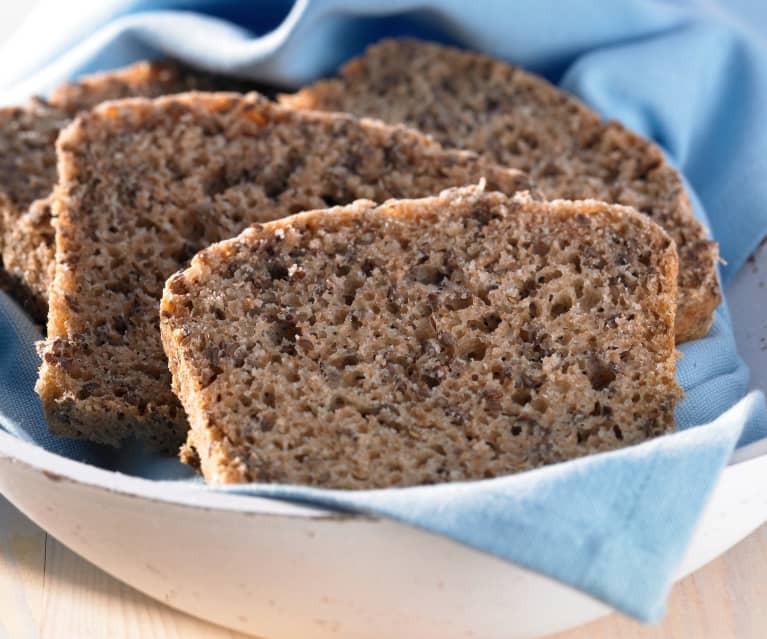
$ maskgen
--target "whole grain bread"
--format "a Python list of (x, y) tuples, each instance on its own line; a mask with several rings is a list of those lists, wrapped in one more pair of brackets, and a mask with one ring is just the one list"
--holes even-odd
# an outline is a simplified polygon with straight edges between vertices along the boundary
[[(27, 107), (0, 108), (0, 247), (2, 286), (25, 304), (28, 311), (40, 322), (44, 319), (46, 305), (44, 299), (45, 283), (48, 279), (48, 265), (52, 264), (52, 229), (49, 216), (44, 225), (49, 234), (37, 235), (37, 226), (30, 235), (17, 233), (18, 223), (34, 205), (35, 211), (30, 217), (39, 216), (43, 205), (36, 204), (49, 196), (56, 181), (56, 165), (55, 142), (59, 132), (70, 120), (68, 114), (40, 100), (33, 100)], [(40, 253), (46, 265), (40, 272), (36, 266), (28, 274), (28, 267), (34, 259), (40, 259)]]
[(352, 489), (408, 485), (492, 477), (637, 443), (674, 429), (673, 407), (680, 393), (674, 377), (676, 355), (673, 330), (678, 262), (673, 242), (659, 226), (629, 208), (593, 201), (540, 203), (523, 194), (510, 197), (470, 187), (419, 200), (392, 200), (380, 206), (368, 201), (302, 214), (249, 229), (196, 255), (188, 269), (168, 279), (161, 304), (161, 330), (175, 389), (190, 419), (190, 447), (196, 450), (202, 473), (208, 482), (282, 482)]
[(47, 310), (47, 290), (53, 275), (55, 247), (51, 213), (48, 199), (57, 181), (55, 142), (60, 130), (65, 127), (78, 112), (89, 109), (106, 100), (129, 96), (151, 97), (199, 89), (212, 90), (252, 89), (253, 85), (229, 78), (203, 73), (173, 62), (139, 62), (126, 68), (88, 76), (58, 88), (47, 100), (35, 99), (25, 106), (0, 109), (0, 248), (3, 287), (19, 299), (38, 322), (44, 323)]
[(105, 101), (134, 97), (155, 97), (193, 91), (225, 91), (246, 92), (253, 91), (257, 87), (262, 91), (264, 86), (254, 82), (199, 70), (176, 61), (161, 60), (159, 61), (141, 61), (124, 68), (84, 76), (73, 82), (65, 84), (55, 90), (49, 98), (50, 103), (74, 116), (81, 111), (90, 109)]
[(53, 432), (114, 444), (133, 433), (162, 448), (174, 448), (183, 441), (188, 427), (185, 415), (171, 389), (171, 381), (159, 334), (159, 304), (165, 280), (204, 246), (233, 236), (252, 223), (272, 220), (295, 212), (368, 198), (375, 200), (431, 194), (450, 186), (472, 184), (484, 176), (493, 187), (510, 193), (530, 186), (524, 173), (495, 166), (471, 152), (447, 151), (418, 132), (342, 115), (298, 111), (279, 106), (256, 94), (191, 93), (171, 98), (135, 99), (106, 103), (81, 116), (61, 134), (58, 144), (60, 181), (52, 204), (57, 223), (55, 278), (50, 290), (48, 337), (41, 349), (43, 362), (37, 387)]
[(538, 76), (480, 54), (411, 39), (384, 40), (344, 66), (336, 78), (318, 82), (295, 95), (282, 97), (283, 102), (294, 107), (349, 112), (357, 115), (375, 117), (391, 123), (401, 122), (427, 132), (444, 145), (477, 150), (495, 162), (527, 171), (546, 197), (573, 199), (591, 198), (632, 206), (661, 225), (676, 242), (680, 260), (678, 309), (675, 328), (678, 342), (704, 336), (712, 322), (712, 312), (722, 299), (716, 275), (717, 245), (709, 239), (703, 226), (694, 219), (688, 196), (678, 173), (667, 163), (659, 147), (613, 121), (604, 123), (598, 114)]

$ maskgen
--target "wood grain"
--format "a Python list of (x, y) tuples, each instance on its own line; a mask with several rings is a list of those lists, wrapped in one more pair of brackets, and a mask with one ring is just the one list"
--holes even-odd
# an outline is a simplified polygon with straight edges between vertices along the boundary
[(172, 609), (147, 597), (96, 568), (50, 537), (47, 544), (42, 639), (96, 638), (105, 637), (117, 639), (179, 639), (191, 637), (201, 637), (215, 639), (233, 639), (245, 636), (206, 623)]
[(43, 620), (42, 607), (46, 542), (46, 534), (12, 507), (6, 500), (0, 497), (0, 638), (22, 639), (39, 637)]
[[(174, 610), (139, 593), (86, 562), (47, 535), (0, 498), (0, 639), (166, 639), (244, 639), (244, 635), (211, 625)], [(581, 628), (552, 636), (547, 639), (764, 639), (767, 633), (767, 531), (766, 525), (723, 556), (681, 582), (674, 589), (664, 621), (656, 627), (644, 627), (630, 620), (614, 615)]]

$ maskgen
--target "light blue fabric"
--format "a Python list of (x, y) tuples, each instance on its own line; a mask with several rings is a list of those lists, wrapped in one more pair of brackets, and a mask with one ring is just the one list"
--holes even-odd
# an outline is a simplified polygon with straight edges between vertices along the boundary
[[(19, 33), (0, 52), (0, 103), (22, 102), (29, 94), (40, 93), (81, 72), (114, 67), (145, 56), (174, 55), (202, 67), (289, 86), (314, 80), (383, 35), (418, 35), (482, 50), (547, 75), (603, 113), (658, 141), (689, 182), (697, 215), (711, 227), (727, 262), (722, 274), (727, 283), (767, 231), (767, 47), (756, 25), (767, 25), (767, 13), (758, 2), (716, 2), (629, 0), (623, 2), (530, 0), (473, 3), (460, 0), (340, 0), (285, 2), (252, 2), (92, 0), (72, 11), (68, 3), (46, 0)], [(660, 617), (671, 580), (707, 498), (733, 448), (767, 436), (767, 412), (761, 393), (747, 395), (748, 371), (737, 355), (726, 307), (721, 306), (708, 337), (683, 345), (677, 375), (687, 394), (677, 411), (678, 433), (636, 447), (505, 478), (472, 483), (352, 493), (285, 486), (244, 485), (230, 490), (382, 515), (425, 528), (571, 584), (644, 621)], [(113, 470), (155, 478), (200, 482), (176, 461), (144, 454), (135, 442), (118, 451), (48, 436), (33, 386), (38, 363), (32, 343), (39, 336), (13, 302), (0, 298), (0, 427), (62, 455)]]

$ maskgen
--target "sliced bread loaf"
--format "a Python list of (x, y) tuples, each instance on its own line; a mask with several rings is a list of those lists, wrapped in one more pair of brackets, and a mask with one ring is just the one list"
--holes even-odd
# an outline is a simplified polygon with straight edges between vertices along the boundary
[(38, 322), (44, 323), (47, 310), (47, 289), (52, 278), (54, 262), (54, 233), (49, 203), (44, 200), (51, 194), (57, 180), (55, 142), (58, 134), (79, 111), (89, 109), (102, 101), (128, 96), (155, 96), (197, 89), (231, 90), (246, 86), (237, 80), (205, 74), (171, 62), (141, 62), (126, 68), (85, 77), (76, 82), (59, 87), (47, 101), (37, 99), (22, 107), (0, 109), (0, 254), (2, 258), (3, 286), (18, 298)]
[(615, 122), (603, 122), (598, 114), (538, 76), (483, 55), (416, 40), (387, 40), (371, 47), (366, 54), (343, 67), (337, 78), (320, 82), (282, 100), (293, 107), (349, 112), (357, 115), (376, 117), (391, 123), (401, 122), (427, 132), (444, 145), (472, 149), (499, 163), (527, 171), (546, 197), (576, 199), (590, 198), (632, 206), (661, 225), (676, 242), (680, 260), (678, 309), (675, 328), (678, 342), (703, 336), (711, 325), (712, 313), (721, 298), (716, 272), (717, 246), (709, 240), (703, 226), (693, 218), (690, 203), (679, 174), (666, 162), (659, 147)]
[[(473, 184), (484, 176), (494, 188), (510, 193), (529, 186), (522, 173), (494, 166), (471, 152), (447, 151), (418, 132), (349, 116), (291, 110), (257, 95), (195, 93), (154, 100), (136, 99), (107, 103), (79, 117), (58, 139), (60, 181), (52, 203), (57, 222), (55, 278), (50, 290), (48, 337), (41, 350), (43, 360), (38, 387), (52, 431), (113, 444), (134, 433), (161, 447), (174, 448), (186, 437), (187, 420), (171, 389), (170, 376), (159, 333), (159, 304), (165, 280), (204, 246), (234, 236), (251, 223), (268, 221), (299, 211), (367, 198), (376, 200), (432, 194), (450, 186)], [(283, 276), (279, 263), (272, 264), (275, 277)]]
[(510, 197), (473, 188), (447, 190), (437, 197), (376, 204), (362, 200), (350, 206), (310, 212), (249, 229), (196, 255), (188, 269), (167, 280), (161, 306), (161, 330), (175, 389), (190, 419), (190, 446), (196, 450), (202, 473), (209, 482), (280, 482), (358, 489), (493, 477), (639, 442), (674, 429), (673, 407), (681, 393), (674, 379), (675, 355), (673, 327), (676, 295), (677, 256), (672, 241), (657, 225), (631, 209), (594, 201), (537, 203), (524, 194)]

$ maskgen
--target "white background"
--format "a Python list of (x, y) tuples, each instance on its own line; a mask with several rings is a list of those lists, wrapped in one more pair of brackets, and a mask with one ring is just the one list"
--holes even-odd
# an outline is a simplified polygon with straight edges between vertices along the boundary
[[(25, 17), (29, 14), (36, 4), (33, 0), (0, 0), (0, 46), (16, 28)], [(0, 64), (8, 64), (8, 61), (0, 61)]]

